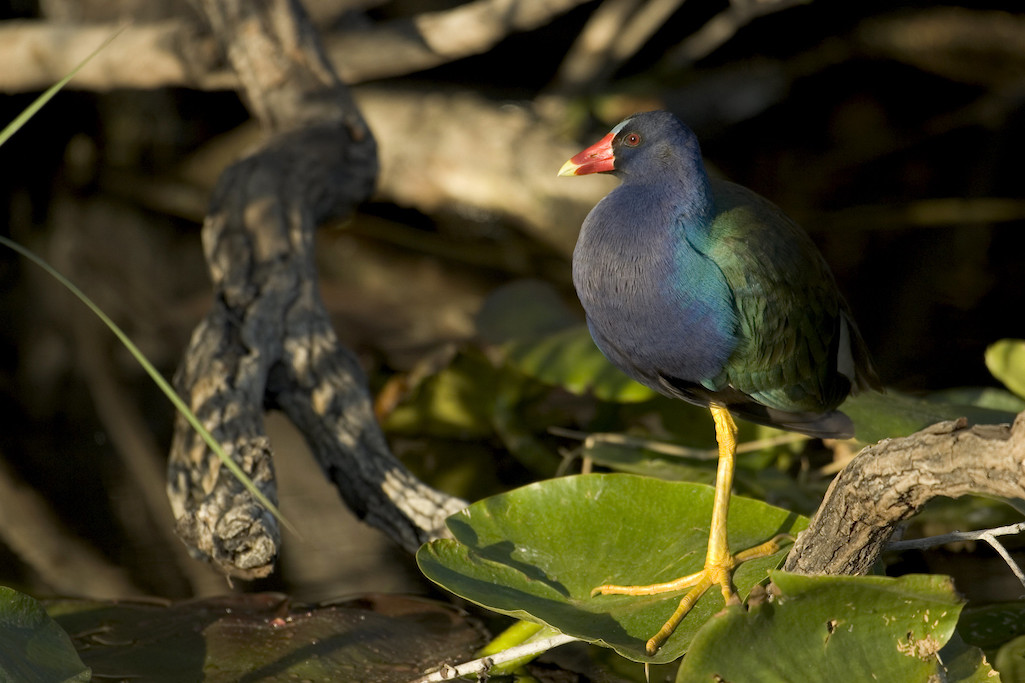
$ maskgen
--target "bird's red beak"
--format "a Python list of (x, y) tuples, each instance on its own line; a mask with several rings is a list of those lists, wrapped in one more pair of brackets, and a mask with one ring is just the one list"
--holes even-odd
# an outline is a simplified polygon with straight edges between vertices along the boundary
[(563, 165), (558, 174), (560, 176), (584, 175), (594, 173), (609, 172), (614, 170), (615, 157), (612, 147), (612, 142), (615, 136), (615, 132), (611, 132), (596, 143), (574, 156)]

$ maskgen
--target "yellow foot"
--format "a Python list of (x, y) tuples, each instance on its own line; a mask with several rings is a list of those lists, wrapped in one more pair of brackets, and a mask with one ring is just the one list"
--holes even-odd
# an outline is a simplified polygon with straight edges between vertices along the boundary
[(727, 555), (717, 561), (707, 560), (703, 570), (665, 583), (627, 586), (609, 584), (598, 586), (591, 591), (591, 596), (604, 595), (652, 595), (689, 589), (672, 615), (655, 635), (646, 642), (646, 650), (649, 655), (654, 655), (667, 640), (705, 592), (713, 585), (720, 585), (726, 605), (741, 603), (732, 585), (732, 575), (737, 566), (746, 561), (771, 555), (780, 549), (780, 540), (791, 537), (786, 534), (779, 534), (766, 542), (733, 555)]

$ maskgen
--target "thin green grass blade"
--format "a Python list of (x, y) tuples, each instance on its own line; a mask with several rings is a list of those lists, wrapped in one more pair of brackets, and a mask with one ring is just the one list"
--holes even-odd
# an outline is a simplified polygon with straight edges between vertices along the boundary
[(129, 24), (125, 24), (110, 36), (67, 75), (40, 95), (18, 116), (0, 132), (0, 147), (26, 123), (59, 91), (91, 60), (127, 28)]
[(42, 268), (70, 291), (101, 319), (118, 338), (135, 358), (155, 383), (228, 469), (262, 505), (266, 507), (289, 531), (298, 536), (298, 531), (282, 515), (278, 509), (255, 485), (252, 481), (226, 453), (171, 386), (141, 352), (119, 326), (104, 313), (87, 295), (44, 260), (29, 250), (13, 241), (0, 236), (0, 243), (12, 249)]
[[(37, 255), (13, 241), (0, 236), (0, 242), (37, 264), (67, 288), (100, 318), (125, 346), (161, 390), (228, 469), (260, 503), (265, 506), (292, 534), (300, 535), (293, 525), (286, 520), (275, 505), (259, 490), (248, 476), (233, 462), (168, 383), (121, 329), (80, 289)], [(130, 25), (126, 24), (111, 35), (68, 74), (33, 101), (27, 108), (0, 132), (0, 145), (2, 145), (28, 121), (90, 61)]]

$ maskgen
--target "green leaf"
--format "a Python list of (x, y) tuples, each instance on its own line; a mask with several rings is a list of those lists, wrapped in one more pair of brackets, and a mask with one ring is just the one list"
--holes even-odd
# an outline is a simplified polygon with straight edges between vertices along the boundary
[(967, 642), (987, 650), (994, 650), (1016, 637), (1025, 635), (1025, 601), (1011, 601), (978, 606), (970, 605), (964, 609), (959, 621), (958, 629)]
[(511, 455), (531, 472), (535, 479), (549, 478), (555, 474), (562, 459), (554, 448), (538, 435), (541, 431), (559, 419), (550, 408), (540, 412), (542, 425), (532, 424), (529, 415), (536, 412), (527, 406), (540, 395), (553, 393), (549, 389), (537, 382), (505, 367), (497, 383), (492, 426)]
[(1020, 636), (1002, 646), (996, 655), (994, 663), (1003, 680), (1010, 681), (1025, 681), (1025, 636)]
[(928, 397), (929, 401), (959, 405), (964, 405), (1001, 411), (1016, 414), (1025, 410), (1025, 399), (1018, 396), (1007, 390), (994, 387), (960, 387), (929, 392)]
[[(963, 601), (957, 594), (949, 577), (930, 575), (910, 575), (899, 578), (871, 577), (804, 576), (773, 570), (771, 579), (781, 593), (771, 602), (764, 602), (747, 611), (735, 606), (712, 618), (694, 639), (678, 673), (677, 682), (721, 680), (769, 683), (799, 681), (899, 681), (903, 683), (925, 682), (943, 670), (937, 654), (952, 636)], [(736, 643), (744, 643), (743, 656), (738, 656)]]
[(0, 587), (0, 675), (0, 680), (22, 683), (40, 683), (90, 681), (90, 671), (78, 656), (69, 636), (46, 612), (41, 605), (32, 598), (7, 587)]
[[(699, 602), (662, 649), (653, 658), (645, 655), (645, 644), (674, 610), (683, 593), (649, 596), (590, 596), (591, 589), (603, 583), (642, 584), (665, 581), (700, 570), (704, 561), (713, 492), (712, 487), (622, 474), (604, 474), (567, 477), (540, 482), (477, 502), (447, 520), (455, 539), (443, 539), (424, 545), (416, 556), (425, 576), (463, 598), (500, 613), (546, 625), (584, 640), (611, 647), (631, 660), (661, 663), (680, 658), (699, 626), (724, 605), (720, 590), (711, 589)], [(734, 551), (762, 543), (778, 533), (796, 534), (808, 520), (765, 503), (735, 496), (731, 499), (729, 527), (731, 545)], [(783, 559), (783, 552), (743, 564), (735, 574), (735, 584), (742, 598)]]
[(476, 352), (462, 352), (455, 356), (450, 364), (425, 380), (416, 388), (412, 397), (397, 407), (388, 417), (383, 427), (388, 431), (395, 433), (464, 438), (481, 438), (492, 434), (491, 417), (494, 407), (498, 373), (487, 359)]
[(988, 347), (985, 354), (985, 362), (992, 375), (999, 380), (1011, 391), (1021, 397), (1025, 398), (1025, 340), (1019, 339), (1002, 339)]
[(590, 393), (601, 400), (623, 403), (645, 401), (657, 396), (654, 391), (632, 380), (611, 364), (596, 347), (586, 326), (578, 325), (535, 340), (526, 340), (511, 342), (507, 345), (508, 360), (512, 366), (527, 375), (545, 383), (562, 387), (572, 393), (581, 395)]
[(956, 405), (913, 397), (890, 390), (885, 393), (867, 392), (850, 398), (839, 408), (851, 417), (856, 427), (856, 436), (861, 442), (870, 443), (886, 438), (906, 436), (938, 422), (966, 417), (970, 424), (998, 424), (1012, 422), (1016, 413), (969, 405)]
[(940, 652), (939, 658), (945, 668), (946, 681), (953, 683), (997, 683), (1001, 682), (1001, 676), (994, 670), (987, 660), (985, 654), (980, 648), (966, 643), (956, 630), (953, 635)]

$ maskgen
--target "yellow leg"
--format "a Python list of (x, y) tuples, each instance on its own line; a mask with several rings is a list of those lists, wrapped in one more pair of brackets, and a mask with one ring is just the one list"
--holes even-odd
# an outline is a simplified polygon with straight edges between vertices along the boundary
[(641, 586), (602, 585), (592, 590), (592, 596), (600, 594), (648, 595), (690, 589), (673, 614), (656, 635), (647, 641), (646, 648), (648, 654), (654, 654), (661, 647), (700, 598), (714, 584), (719, 585), (727, 605), (740, 602), (732, 586), (732, 575), (735, 567), (744, 561), (773, 554), (779, 550), (779, 540), (786, 535), (778, 536), (765, 543), (734, 555), (730, 553), (727, 534), (727, 518), (734, 473), (737, 429), (730, 412), (724, 406), (712, 405), (710, 408), (715, 425), (719, 456), (711, 522), (704, 568), (699, 572), (664, 583)]

